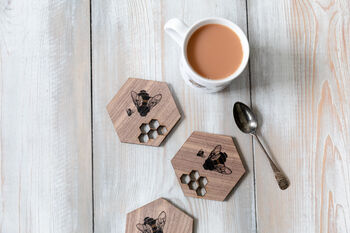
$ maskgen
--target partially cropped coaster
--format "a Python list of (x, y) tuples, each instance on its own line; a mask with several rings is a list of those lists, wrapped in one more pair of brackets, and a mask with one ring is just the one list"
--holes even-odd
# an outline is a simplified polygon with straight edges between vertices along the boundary
[(157, 81), (129, 78), (106, 107), (121, 142), (147, 145), (154, 146), (159, 146), (164, 139), (179, 120), (181, 116), (170, 91), (166, 83)]
[(223, 135), (205, 133), (203, 132), (194, 132), (186, 141), (171, 161), (178, 180), (185, 195), (192, 197), (214, 200), (223, 201), (228, 195), (245, 172), (245, 169), (233, 141), (232, 137)]
[(146, 205), (127, 214), (126, 233), (188, 233), (192, 233), (193, 227), (193, 219), (189, 216), (174, 206), (164, 199), (160, 198)]

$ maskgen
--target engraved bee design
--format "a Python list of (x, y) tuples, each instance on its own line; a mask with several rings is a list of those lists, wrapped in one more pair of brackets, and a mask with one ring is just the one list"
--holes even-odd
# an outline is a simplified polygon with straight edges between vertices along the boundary
[(148, 217), (144, 218), (144, 222), (136, 225), (137, 229), (143, 233), (163, 233), (163, 229), (166, 222), (166, 214), (163, 210), (159, 215), (157, 219), (155, 219)]
[(132, 115), (134, 111), (129, 108), (126, 110), (128, 116), (131, 116)]
[[(131, 91), (131, 97), (135, 106), (136, 106), (137, 110), (142, 117), (146, 116), (154, 106), (155, 106), (161, 101), (162, 97), (162, 95), (160, 94), (158, 94), (152, 97), (144, 90), (142, 90), (138, 93), (134, 91)], [(130, 110), (128, 113), (129, 117), (131, 115)]]
[(227, 160), (227, 155), (226, 153), (221, 151), (222, 148), (221, 145), (217, 145), (211, 152), (203, 165), (203, 168), (206, 170), (216, 171), (222, 174), (228, 175), (232, 173), (232, 170), (229, 168), (225, 166), (226, 158)]
[(204, 153), (203, 149), (200, 149), (197, 154), (198, 157), (203, 157)]

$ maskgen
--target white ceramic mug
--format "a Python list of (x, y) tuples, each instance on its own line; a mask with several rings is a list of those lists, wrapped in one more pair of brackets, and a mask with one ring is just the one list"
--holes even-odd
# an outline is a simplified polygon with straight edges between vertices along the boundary
[[(203, 19), (195, 23), (191, 27), (187, 26), (184, 22), (179, 19), (175, 18), (171, 19), (165, 24), (164, 29), (171, 37), (172, 39), (176, 41), (181, 48), (180, 69), (182, 76), (187, 84), (192, 87), (196, 89), (200, 89), (209, 92), (216, 92), (221, 90), (231, 83), (230, 82), (241, 74), (246, 66), (248, 62), (249, 54), (249, 44), (247, 39), (244, 33), (237, 25), (230, 21), (222, 18), (213, 17), (215, 18), (209, 18)], [(203, 77), (193, 70), (188, 61), (187, 56), (187, 45), (188, 41), (191, 36), (197, 29), (206, 24), (220, 24), (228, 27), (235, 32), (238, 36), (240, 40), (242, 46), (243, 52), (243, 58), (241, 64), (235, 72), (229, 76), (223, 79), (217, 80), (213, 80)]]

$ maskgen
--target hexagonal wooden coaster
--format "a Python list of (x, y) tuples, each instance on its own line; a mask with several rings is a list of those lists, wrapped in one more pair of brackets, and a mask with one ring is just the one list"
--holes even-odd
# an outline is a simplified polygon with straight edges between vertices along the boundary
[(181, 188), (186, 196), (214, 200), (223, 201), (228, 195), (245, 172), (245, 169), (233, 141), (232, 137), (223, 135), (205, 133), (203, 132), (194, 132), (186, 141), (171, 161)]
[(164, 199), (160, 198), (127, 214), (126, 233), (179, 233), (192, 233), (193, 227), (193, 218), (189, 216), (174, 206)]
[(181, 116), (170, 91), (166, 83), (157, 81), (129, 78), (110, 102), (107, 106), (107, 110), (121, 142), (147, 145), (154, 146), (159, 146), (164, 139), (179, 120)]

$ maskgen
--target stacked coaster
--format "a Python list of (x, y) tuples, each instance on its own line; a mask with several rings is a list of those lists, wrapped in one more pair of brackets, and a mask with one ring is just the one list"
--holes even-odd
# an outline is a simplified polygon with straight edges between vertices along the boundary
[(223, 201), (231, 191), (245, 172), (245, 169), (233, 141), (232, 137), (223, 135), (205, 133), (203, 132), (194, 132), (186, 141), (171, 161), (182, 190), (186, 196), (214, 200)]
[(107, 110), (121, 142), (147, 145), (152, 146), (159, 146), (181, 117), (172, 95), (166, 83), (162, 82), (132, 78), (129, 78), (110, 102), (107, 106)]
[(192, 233), (193, 225), (193, 218), (189, 216), (174, 206), (164, 199), (160, 198), (127, 214), (126, 233), (133, 233), (137, 232), (148, 233)]

